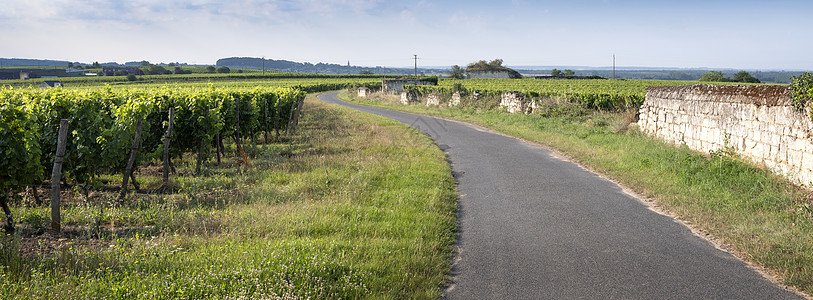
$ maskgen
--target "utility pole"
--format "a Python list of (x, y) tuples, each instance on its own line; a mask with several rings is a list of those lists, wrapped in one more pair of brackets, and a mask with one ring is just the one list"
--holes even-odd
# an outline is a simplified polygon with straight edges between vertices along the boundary
[(414, 55), (415, 67), (415, 76), (416, 80), (418, 79), (417, 72), (417, 59), (418, 59), (417, 55)]
[(265, 71), (265, 66), (264, 61), (265, 63), (264, 55), (262, 58), (262, 75), (264, 75)]
[(616, 67), (615, 54), (613, 54), (613, 77), (612, 79), (614, 80), (616, 76), (615, 71)]

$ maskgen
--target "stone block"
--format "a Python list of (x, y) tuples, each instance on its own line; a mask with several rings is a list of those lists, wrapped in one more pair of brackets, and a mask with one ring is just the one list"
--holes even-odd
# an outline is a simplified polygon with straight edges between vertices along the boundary
[(801, 168), (804, 170), (813, 170), (813, 153), (809, 152), (803, 152), (803, 155), (801, 164)]
[(779, 134), (773, 133), (771, 133), (769, 137), (769, 144), (772, 145), (776, 145), (778, 146), (781, 142), (781, 137), (783, 137)]
[(787, 161), (788, 161), (789, 164), (801, 167), (804, 152), (796, 150), (788, 149), (787, 153), (788, 157)]
[(788, 147), (784, 143), (780, 143), (780, 145), (778, 147), (779, 150), (778, 151), (777, 161), (782, 162), (787, 162), (788, 160)]
[(370, 89), (366, 87), (359, 87), (357, 92), (357, 96), (360, 97), (367, 97), (370, 93)]
[(440, 94), (436, 93), (429, 93), (431, 94), (427, 95), (426, 104), (424, 104), (428, 107), (429, 106), (438, 106), (440, 103)]
[(799, 151), (805, 151), (806, 149), (806, 141), (803, 139), (799, 139), (798, 138), (791, 140), (789, 144), (789, 148), (790, 150)]
[(500, 107), (506, 109), (507, 112), (512, 113), (524, 113), (526, 108), (525, 98), (525, 94), (520, 92), (505, 92), (501, 97)]
[(454, 107), (459, 105), (461, 100), (461, 96), (460, 92), (454, 92), (452, 95), (449, 105)]
[(404, 105), (408, 105), (414, 103), (419, 103), (420, 101), (418, 98), (417, 93), (413, 90), (406, 90), (401, 93), (401, 103)]
[(773, 115), (769, 112), (769, 107), (764, 105), (760, 106), (757, 110), (757, 117), (760, 122), (771, 123), (775, 122), (774, 121)]
[(772, 161), (781, 161), (779, 153), (781, 147), (773, 145), (768, 145), (769, 149), (769, 153), (766, 159)]
[(786, 105), (785, 106), (779, 107), (775, 108), (774, 113), (774, 120), (775, 124), (782, 126), (787, 126), (792, 124), (792, 119), (790, 114), (791, 112)]

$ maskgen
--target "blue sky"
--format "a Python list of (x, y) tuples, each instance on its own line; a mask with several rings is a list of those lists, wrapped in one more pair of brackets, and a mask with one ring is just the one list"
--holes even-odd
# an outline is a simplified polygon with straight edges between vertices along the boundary
[(475, 60), (501, 58), (506, 65), (609, 66), (615, 53), (618, 66), (735, 68), (744, 69), (792, 69), (813, 70), (813, 26), (809, 19), (813, 12), (813, 0), (750, 1), (691, 0), (683, 1), (562, 0), (558, 1), (466, 1), (290, 0), (278, 1), (256, 0), (132, 0), (128, 1), (74, 0), (0, 0), (0, 57), (58, 59), (85, 62), (129, 61), (178, 62), (213, 64), (219, 57), (246, 56), (303, 61), (375, 66), (412, 66), (412, 54), (420, 56), (419, 65), (434, 66), (465, 65)]

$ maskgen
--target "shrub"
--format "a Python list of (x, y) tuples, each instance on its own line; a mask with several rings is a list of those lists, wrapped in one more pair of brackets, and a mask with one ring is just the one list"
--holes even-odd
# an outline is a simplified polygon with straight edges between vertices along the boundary
[(792, 94), (791, 96), (795, 106), (798, 110), (803, 111), (813, 98), (813, 74), (806, 72), (798, 76), (793, 76), (791, 79), (790, 89)]

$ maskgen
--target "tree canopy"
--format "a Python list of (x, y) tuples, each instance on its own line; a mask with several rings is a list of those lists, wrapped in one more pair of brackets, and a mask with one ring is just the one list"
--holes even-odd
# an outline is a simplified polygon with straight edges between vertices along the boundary
[(746, 71), (741, 71), (733, 75), (735, 76), (733, 76), (732, 80), (736, 82), (753, 83), (760, 83), (760, 80), (754, 77), (749, 73)]
[(473, 63), (468, 64), (467, 69), (466, 67), (466, 72), (479, 71), (505, 71), (511, 73), (512, 77), (521, 78), (521, 74), (513, 69), (503, 66), (502, 67), (503, 59), (495, 59), (487, 63), (484, 59)]
[(733, 78), (725, 77), (725, 74), (719, 71), (708, 71), (710, 72), (703, 73), (699, 81), (710, 82), (732, 82), (755, 83), (760, 83), (760, 80), (752, 76), (749, 72), (745, 71), (740, 71), (734, 74)]
[(458, 65), (453, 65), (449, 74), (450, 79), (451, 78), (458, 79), (464, 79), (465, 77), (465, 70)]

